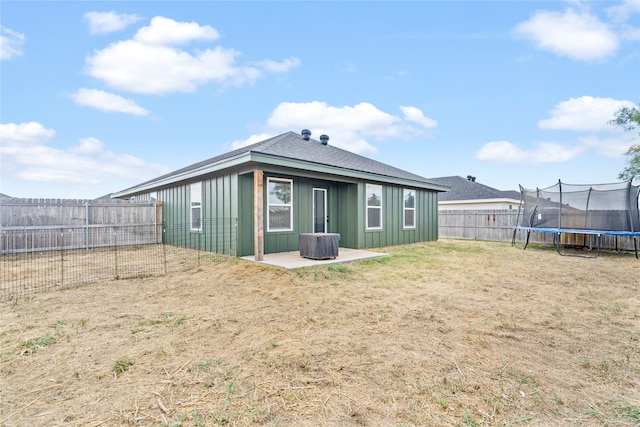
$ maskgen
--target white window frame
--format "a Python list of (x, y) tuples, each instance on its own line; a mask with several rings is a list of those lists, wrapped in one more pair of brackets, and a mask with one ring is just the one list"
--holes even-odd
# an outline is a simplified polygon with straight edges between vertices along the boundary
[[(277, 178), (267, 177), (267, 196), (266, 194), (267, 201), (267, 232), (288, 232), (293, 231), (294, 224), (293, 223), (293, 179)], [(290, 187), (290, 199), (288, 203), (272, 203), (269, 194), (271, 183), (288, 183)], [(279, 227), (277, 228), (271, 227), (271, 220), (270, 215), (271, 207), (289, 207), (289, 228)]]
[[(371, 184), (367, 183), (365, 187), (365, 200), (366, 222), (366, 230), (383, 230), (383, 186), (379, 184)], [(374, 209), (379, 210), (380, 225), (375, 227), (369, 227), (369, 213), (370, 209)], [(376, 194), (374, 188), (379, 190), (380, 206), (369, 205), (370, 193)]]
[[(403, 189), (403, 197), (402, 201), (403, 211), (403, 229), (416, 229), (416, 201), (417, 195), (415, 190), (409, 189)], [(413, 225), (407, 225), (406, 220), (406, 215), (408, 211), (413, 211)], [(407, 207), (406, 204), (407, 197), (409, 193), (413, 193), (413, 207)]]
[[(196, 232), (202, 232), (202, 182), (197, 182), (190, 185), (190, 230)], [(194, 224), (194, 221), (197, 218), (197, 224)], [(196, 215), (197, 210), (197, 217), (193, 215)]]

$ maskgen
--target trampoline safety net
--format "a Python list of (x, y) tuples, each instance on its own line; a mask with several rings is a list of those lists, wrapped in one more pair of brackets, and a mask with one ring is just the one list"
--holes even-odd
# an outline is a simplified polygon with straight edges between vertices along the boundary
[(555, 185), (541, 189), (526, 189), (520, 185), (521, 195), (521, 202), (517, 223), (517, 227), (528, 228), (603, 231), (640, 232), (640, 217), (638, 203), (640, 186), (635, 186), (629, 181), (606, 184), (582, 185), (569, 184), (559, 181)]

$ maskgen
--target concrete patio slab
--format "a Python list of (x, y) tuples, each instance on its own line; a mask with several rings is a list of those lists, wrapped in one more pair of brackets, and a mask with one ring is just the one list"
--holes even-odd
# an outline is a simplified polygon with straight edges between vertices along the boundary
[(287, 269), (291, 269), (321, 265), (325, 265), (350, 262), (372, 258), (390, 256), (386, 253), (376, 252), (346, 248), (341, 247), (338, 252), (338, 256), (334, 259), (319, 260), (309, 259), (300, 256), (300, 251), (265, 254), (262, 261), (256, 261), (253, 255), (240, 258), (245, 260)]

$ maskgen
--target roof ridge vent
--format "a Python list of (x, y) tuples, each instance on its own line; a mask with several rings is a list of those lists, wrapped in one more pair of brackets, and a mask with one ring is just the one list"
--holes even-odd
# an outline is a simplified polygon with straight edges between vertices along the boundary
[(303, 129), (301, 132), (301, 134), (304, 140), (309, 141), (311, 135), (311, 131), (307, 129)]
[(327, 145), (329, 140), (329, 136), (325, 134), (324, 134), (320, 136), (320, 138), (321, 144), (326, 145)]

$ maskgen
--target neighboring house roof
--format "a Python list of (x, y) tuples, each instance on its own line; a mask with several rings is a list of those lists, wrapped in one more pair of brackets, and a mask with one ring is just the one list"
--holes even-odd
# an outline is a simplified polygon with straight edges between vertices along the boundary
[(423, 177), (328, 144), (324, 144), (316, 140), (303, 138), (299, 133), (287, 132), (282, 134), (188, 166), (122, 191), (112, 194), (112, 197), (123, 197), (139, 193), (226, 169), (252, 163), (286, 167), (341, 176), (391, 182), (439, 191), (447, 191), (448, 189)]
[(450, 187), (451, 191), (439, 195), (439, 201), (452, 201), (496, 199), (505, 199), (520, 200), (520, 192), (516, 191), (503, 191), (481, 184), (470, 179), (459, 176), (447, 176), (449, 177), (430, 178), (429, 181), (438, 184)]

